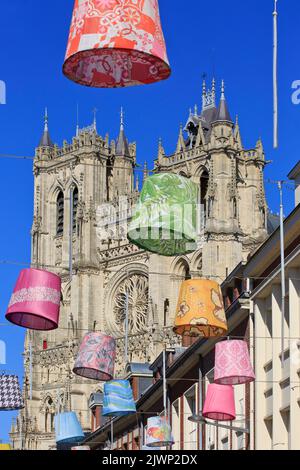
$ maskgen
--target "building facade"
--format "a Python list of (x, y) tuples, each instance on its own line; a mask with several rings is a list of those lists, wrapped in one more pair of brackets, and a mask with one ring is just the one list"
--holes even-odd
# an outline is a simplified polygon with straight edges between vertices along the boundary
[[(252, 437), (252, 448), (272, 450), (300, 450), (299, 432), (300, 414), (300, 262), (300, 207), (299, 202), (295, 209), (284, 221), (285, 279), (285, 294), (282, 290), (280, 254), (280, 232), (278, 228), (255, 253), (245, 267), (244, 275), (250, 279), (252, 284), (250, 300), (250, 314), (253, 319), (251, 333), (255, 367), (256, 381), (253, 387), (253, 410), (252, 423), (254, 431)], [(298, 202), (296, 185), (296, 203)]]
[[(91, 415), (88, 405), (90, 395), (100, 390), (100, 386), (78, 377), (71, 373), (79, 342), (87, 331), (100, 330), (117, 337), (118, 350), (115, 376), (124, 376), (124, 348), (125, 292), (129, 293), (129, 363), (151, 363), (160, 353), (165, 343), (169, 348), (181, 347), (181, 339), (172, 333), (179, 286), (183, 279), (204, 276), (222, 282), (232, 270), (266, 239), (268, 231), (268, 211), (265, 196), (263, 172), (266, 164), (262, 143), (259, 139), (254, 148), (246, 150), (243, 146), (239, 123), (232, 120), (225, 97), (224, 83), (218, 105), (216, 97), (216, 86), (214, 80), (210, 90), (203, 83), (202, 112), (190, 111), (185, 128), (180, 130), (175, 153), (166, 156), (161, 140), (154, 166), (154, 172), (174, 172), (190, 178), (198, 185), (203, 229), (199, 236), (197, 250), (191, 255), (167, 258), (143, 251), (128, 242), (126, 226), (139, 195), (139, 182), (136, 170), (136, 144), (127, 142), (122, 116), (119, 136), (115, 141), (98, 135), (96, 121), (89, 128), (78, 129), (71, 143), (64, 141), (62, 148), (52, 144), (46, 115), (44, 132), (34, 158), (34, 213), (32, 229), (32, 266), (55, 272), (62, 277), (62, 300), (59, 329), (49, 333), (33, 332), (27, 334), (24, 353), (25, 375), (24, 392), (27, 405), (11, 428), (11, 438), (15, 448), (44, 450), (55, 447), (53, 422), (55, 413), (68, 409), (76, 411), (85, 432), (91, 431)], [(29, 399), (30, 379), (29, 346), (33, 349), (32, 399)], [(148, 177), (148, 169), (144, 167), (144, 178)], [(109, 221), (117, 218), (116, 224)]]

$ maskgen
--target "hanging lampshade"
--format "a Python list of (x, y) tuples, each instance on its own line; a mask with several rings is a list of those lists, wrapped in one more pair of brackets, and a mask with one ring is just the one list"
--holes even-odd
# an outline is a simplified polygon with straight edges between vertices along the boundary
[(73, 371), (76, 374), (83, 377), (99, 381), (108, 381), (112, 379), (114, 374), (114, 368), (116, 353), (116, 344), (115, 339), (111, 337), (98, 332), (90, 332), (85, 335), (78, 352)]
[(251, 363), (248, 347), (246, 342), (241, 340), (233, 340), (229, 341), (222, 341), (216, 344), (215, 353), (215, 358), (214, 379), (215, 383), (225, 385), (235, 385), (248, 383), (255, 380), (255, 375)]
[(83, 440), (84, 436), (80, 423), (75, 412), (67, 412), (61, 413), (56, 415), (54, 419), (55, 430), (56, 438), (56, 443), (65, 443)]
[(156, 448), (161, 447), (165, 447), (170, 446), (174, 444), (174, 439), (172, 434), (171, 428), (165, 417), (152, 417), (147, 420), (146, 441), (146, 447), (154, 447)]
[(19, 326), (30, 329), (37, 330), (52, 330), (58, 327), (60, 303), (61, 297), (61, 281), (60, 277), (52, 273), (45, 271), (31, 268), (22, 270), (19, 276), (8, 307), (6, 315), (7, 320)]
[(71, 450), (74, 451), (89, 451), (91, 450), (89, 446), (74, 446), (76, 447), (72, 447)]
[(0, 411), (8, 411), (19, 410), (24, 408), (24, 403), (18, 377), (15, 375), (0, 375)]
[(104, 384), (104, 389), (103, 406), (102, 415), (107, 416), (114, 417), (123, 416), (136, 413), (136, 407), (134, 399), (133, 394), (129, 381), (125, 380), (115, 380)]
[(227, 330), (227, 323), (224, 309), (221, 289), (218, 283), (207, 279), (193, 279), (182, 282), (176, 313), (174, 332), (182, 336), (187, 335), (192, 336), (213, 337), (222, 336)]
[(121, 87), (152, 83), (168, 78), (171, 73), (160, 19), (158, 0), (75, 0), (72, 20), (63, 71), (66, 76), (73, 81), (83, 85), (95, 87)]
[(10, 444), (0, 444), (0, 451), (11, 451), (11, 447)]
[(236, 416), (235, 411), (235, 405), (234, 390), (232, 386), (227, 385), (209, 384), (208, 387), (202, 415), (206, 418), (218, 421), (228, 421), (235, 420)]
[(165, 256), (173, 256), (187, 253), (195, 251), (196, 247), (196, 225), (197, 185), (187, 178), (176, 174), (159, 173), (151, 176), (146, 179), (142, 189), (139, 202), (137, 206), (128, 230), (128, 239), (134, 244), (143, 249)]

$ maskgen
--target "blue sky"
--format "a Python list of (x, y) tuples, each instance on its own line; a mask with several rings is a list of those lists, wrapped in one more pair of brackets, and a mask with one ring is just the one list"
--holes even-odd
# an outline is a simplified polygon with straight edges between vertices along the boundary
[[(238, 113), (244, 145), (252, 148), (261, 135), (265, 147), (266, 158), (273, 161), (266, 169), (266, 178), (284, 178), (299, 158), (300, 107), (291, 103), (291, 83), (300, 78), (298, 45), (300, 40), (299, 20), (300, 14), (300, 0), (279, 1), (279, 38), (280, 146), (278, 151), (272, 150), (272, 20), (273, 0), (216, 0), (212, 3), (196, 0), (187, 3), (180, 0), (160, 0), (161, 14), (173, 76), (167, 81), (149, 86), (116, 90), (96, 90), (78, 86), (64, 78), (61, 72), (73, 4), (73, 0), (53, 0), (49, 2), (34, 0), (2, 0), (0, 19), (0, 80), (5, 80), (7, 87), (7, 104), (0, 107), (0, 154), (32, 155), (42, 133), (42, 119), (45, 105), (49, 110), (49, 122), (52, 139), (60, 145), (64, 139), (70, 140), (74, 134), (76, 122), (76, 103), (80, 108), (80, 126), (91, 124), (93, 107), (98, 108), (98, 131), (102, 136), (108, 131), (112, 139), (118, 134), (120, 106), (124, 106), (127, 136), (132, 141), (137, 141), (139, 162), (151, 162), (156, 155), (158, 138), (162, 136), (166, 152), (171, 153), (175, 150), (180, 122), (185, 123), (189, 108), (196, 104), (201, 105), (201, 78), (204, 71), (211, 78), (213, 69), (218, 83), (223, 77), (226, 82), (226, 94), (232, 116)], [(0, 260), (12, 260), (25, 263), (30, 261), (30, 231), (32, 220), (33, 189), (32, 162), (23, 160), (0, 159), (2, 223), (0, 234)], [(8, 325), (0, 328), (0, 338), (7, 343), (7, 369), (22, 374), (23, 330)], [(4, 322), (5, 310), (20, 267), (7, 264), (0, 264), (0, 323)], [(266, 188), (270, 208), (278, 213), (278, 195), (275, 187), (268, 184)], [(0, 439), (6, 439), (12, 414), (0, 413)], [(293, 191), (285, 191), (284, 197), (286, 214), (293, 208)]]

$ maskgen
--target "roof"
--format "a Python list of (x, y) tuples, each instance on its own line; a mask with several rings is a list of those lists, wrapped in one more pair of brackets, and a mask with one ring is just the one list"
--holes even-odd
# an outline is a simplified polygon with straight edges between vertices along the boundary
[(227, 104), (225, 97), (222, 97), (220, 101), (216, 116), (215, 121), (215, 122), (220, 121), (222, 121), (233, 122), (231, 118)]
[(267, 219), (267, 231), (270, 236), (280, 225), (280, 216), (271, 212), (268, 212)]
[(300, 161), (297, 162), (297, 163), (289, 173), (288, 176), (289, 179), (293, 180), (300, 176)]
[(150, 364), (148, 363), (128, 363), (126, 367), (126, 371), (128, 374), (135, 375), (144, 375), (151, 376), (154, 374), (153, 373), (150, 368)]
[[(280, 263), (280, 227), (278, 226), (265, 241), (265, 242), (261, 244), (249, 259), (245, 267), (244, 273), (245, 277), (252, 277), (259, 276), (263, 273), (267, 272), (275, 262), (276, 265)], [(285, 255), (287, 256), (289, 253), (298, 242), (299, 237), (300, 215), (300, 204), (288, 215), (284, 221), (284, 231)]]
[(126, 138), (123, 126), (121, 126), (120, 132), (117, 140), (116, 147), (116, 155), (123, 156), (130, 156), (130, 154), (128, 142), (127, 138)]
[(53, 147), (53, 144), (48, 130), (44, 130), (44, 132), (40, 141), (39, 146), (40, 147)]

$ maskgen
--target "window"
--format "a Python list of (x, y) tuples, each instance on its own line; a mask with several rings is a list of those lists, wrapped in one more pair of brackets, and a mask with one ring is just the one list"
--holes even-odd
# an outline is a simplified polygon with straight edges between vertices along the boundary
[(228, 437), (226, 437), (222, 439), (222, 449), (224, 450), (228, 450), (229, 446), (228, 445)]
[(185, 445), (185, 449), (190, 450), (197, 450), (197, 424), (192, 422), (188, 420), (188, 417), (196, 413), (196, 387), (195, 385), (185, 393), (184, 398), (184, 428), (185, 430), (184, 435)]
[(211, 216), (212, 207), (212, 202), (210, 199), (209, 203), (210, 203), (208, 208), (208, 201), (207, 197), (208, 189), (209, 175), (207, 171), (205, 170), (202, 174), (201, 178), (200, 179), (200, 199), (201, 209), (200, 207), (202, 218), (202, 219), (205, 225), (206, 216)]
[(245, 437), (244, 433), (240, 432), (236, 432), (237, 448), (239, 450), (244, 450), (245, 448)]
[(164, 304), (164, 327), (168, 326), (167, 325), (168, 320), (169, 318), (169, 314), (170, 308), (169, 299), (165, 299)]
[(53, 401), (51, 397), (47, 397), (45, 404), (45, 432), (48, 433), (53, 432), (54, 428), (54, 415), (52, 411), (53, 405)]
[(73, 232), (77, 231), (76, 230), (77, 220), (77, 218), (78, 203), (79, 197), (78, 189), (76, 186), (73, 191)]
[(175, 450), (180, 450), (180, 406), (179, 399), (172, 404), (172, 430), (175, 443), (172, 449)]
[(63, 234), (64, 222), (64, 195), (62, 191), (60, 191), (57, 198), (57, 216), (56, 233), (59, 237), (60, 236)]

